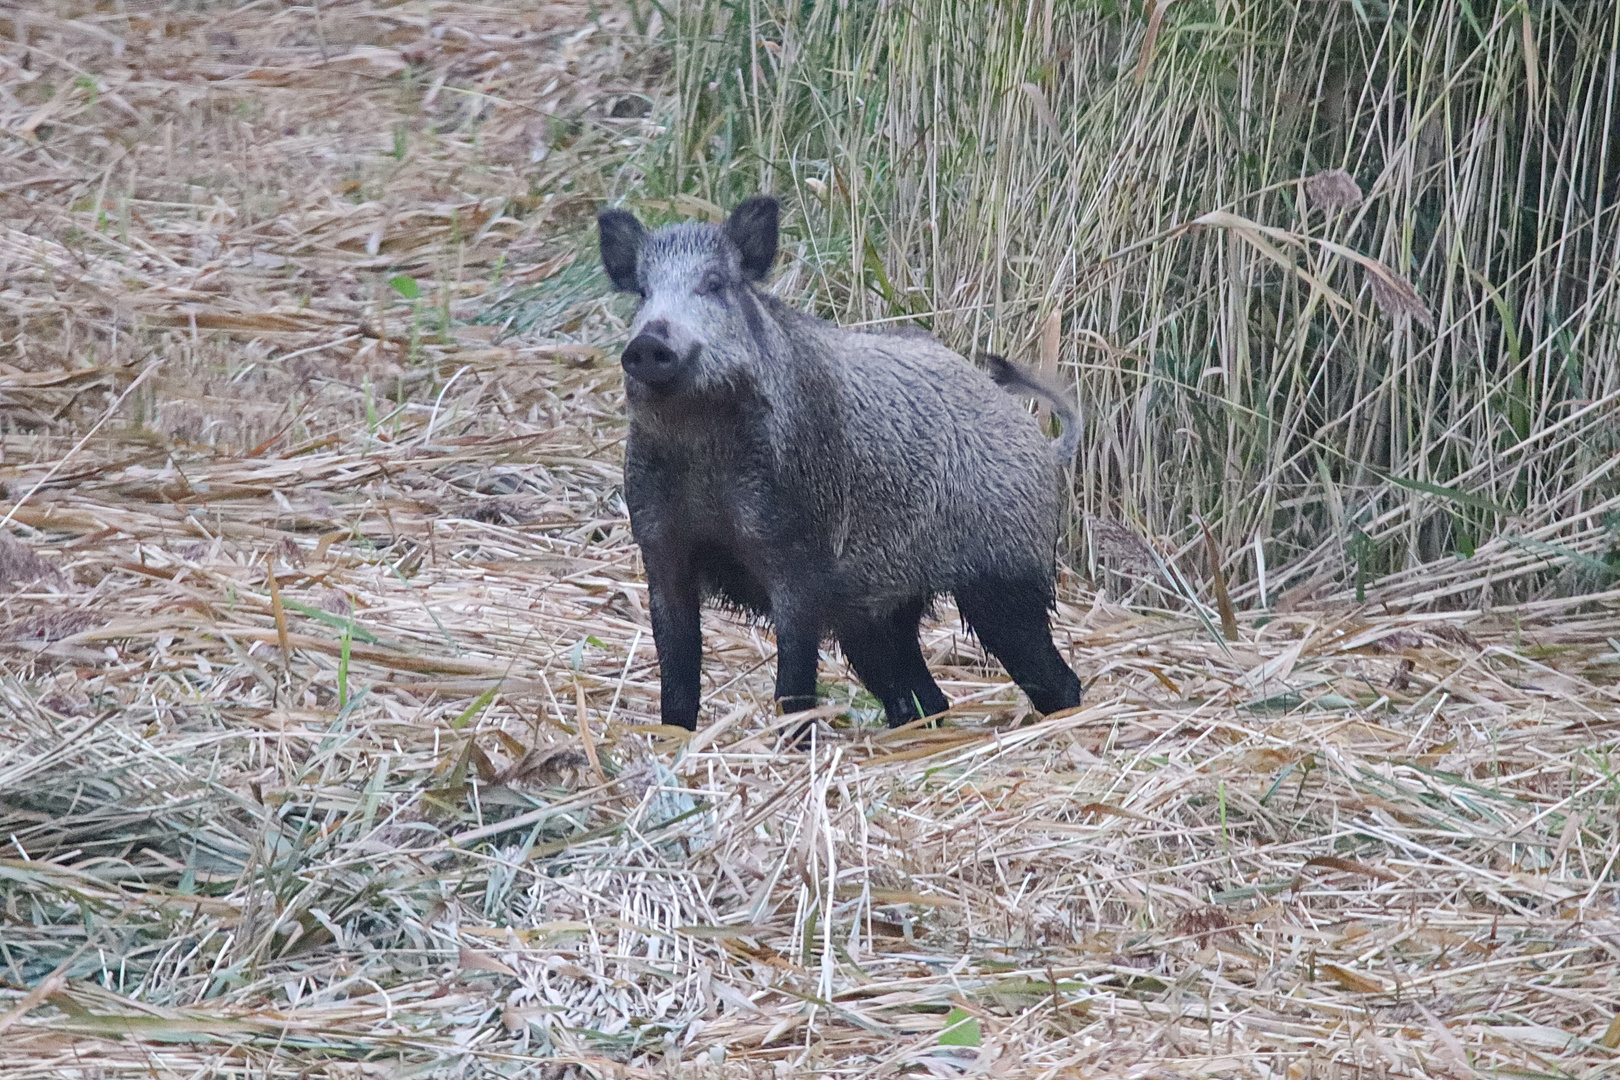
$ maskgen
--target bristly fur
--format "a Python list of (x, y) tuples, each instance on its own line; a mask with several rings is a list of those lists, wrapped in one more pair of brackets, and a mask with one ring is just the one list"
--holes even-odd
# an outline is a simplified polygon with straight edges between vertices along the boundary
[[(705, 597), (767, 616), (777, 628), (779, 697), (787, 709), (813, 705), (816, 647), (831, 632), (895, 724), (949, 705), (928, 674), (917, 641), (917, 622), (938, 595), (952, 594), (969, 623), (1044, 712), (1079, 704), (1079, 683), (1052, 647), (1049, 628), (1059, 516), (1058, 463), (1033, 418), (981, 371), (928, 335), (849, 332), (793, 308), (754, 285), (776, 255), (776, 203), (757, 197), (744, 203), (724, 226), (685, 222), (644, 233), (621, 210), (602, 214), (602, 254), (617, 284), (644, 297), (624, 358), (630, 421), (624, 486), (633, 529), (646, 565), (666, 724), (695, 725), (701, 648), (696, 605)], [(1060, 405), (1067, 436), (1074, 412)]]

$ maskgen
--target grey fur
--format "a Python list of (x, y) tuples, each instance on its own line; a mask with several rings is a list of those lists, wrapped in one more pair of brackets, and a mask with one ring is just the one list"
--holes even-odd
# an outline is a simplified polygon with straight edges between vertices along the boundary
[[(754, 285), (775, 255), (775, 201), (757, 197), (741, 205), (725, 227), (687, 222), (641, 234), (620, 210), (602, 215), (603, 256), (617, 283), (644, 296), (625, 355), (630, 421), (624, 476), (633, 529), (645, 557), (664, 683), (664, 722), (692, 726), (696, 708), (695, 595), (713, 596), (772, 618), (779, 640), (778, 696), (799, 708), (813, 702), (814, 645), (827, 633), (836, 633), (866, 682), (879, 681), (891, 723), (909, 719), (906, 698), (930, 712), (943, 707), (916, 647), (915, 614), (940, 594), (956, 594), (966, 616), (971, 597), (980, 636), (1022, 643), (1000, 655), (1024, 687), (1052, 708), (1078, 704), (1078, 682), (1052, 649), (1044, 611), (1051, 605), (1059, 514), (1057, 457), (1031, 415), (981, 371), (928, 335), (850, 332), (791, 308)], [(1009, 382), (1053, 399), (1069, 436), (1074, 412), (1056, 394), (1003, 362)], [(621, 271), (633, 254), (634, 280)]]

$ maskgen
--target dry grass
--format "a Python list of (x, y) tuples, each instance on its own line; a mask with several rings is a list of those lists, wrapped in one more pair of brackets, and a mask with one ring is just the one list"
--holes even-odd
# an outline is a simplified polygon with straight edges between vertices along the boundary
[(1620, 440), (1620, 278), (1611, 271), (1620, 243), (1620, 128), (1620, 7), (1611, 2), (1212, 0), (999, 4), (954, 0), (924, 4), (695, 0), (678, 5), (681, 180), (722, 203), (760, 184), (789, 195), (788, 231), (799, 248), (799, 290), (845, 320), (922, 321), (963, 352), (986, 348), (1033, 364), (1050, 328), (1058, 329), (1063, 370), (1089, 416), (1071, 495), (1081, 514), (1123, 520), (1195, 558), (1212, 532), (1233, 600), (1261, 606), (1284, 591), (1426, 609), (1508, 603), (1612, 587), (1620, 573)]
[[(769, 709), (771, 645), (757, 627), (711, 618), (704, 728), (693, 737), (659, 728), (644, 590), (618, 495), (619, 377), (598, 355), (623, 327), (579, 249), (584, 216), (605, 193), (632, 189), (665, 134), (634, 112), (659, 75), (632, 13), (565, 4), (419, 3), (94, 8), (62, 0), (0, 15), (0, 200), (5, 206), (0, 368), (5, 530), (0, 565), (0, 1075), (12, 1077), (729, 1075), (1340, 1076), (1613, 1076), (1620, 1060), (1620, 786), (1614, 757), (1620, 653), (1612, 596), (1425, 617), (1319, 607), (1241, 623), (1231, 643), (1197, 620), (1114, 607), (1066, 581), (1059, 636), (1092, 688), (1078, 713), (1039, 721), (948, 617), (928, 632), (930, 660), (959, 709), (937, 730), (874, 731), (875, 707), (828, 655), (829, 721), (810, 753), (787, 749)], [(1163, 555), (1115, 529), (1122, 564), (1153, 574)]]

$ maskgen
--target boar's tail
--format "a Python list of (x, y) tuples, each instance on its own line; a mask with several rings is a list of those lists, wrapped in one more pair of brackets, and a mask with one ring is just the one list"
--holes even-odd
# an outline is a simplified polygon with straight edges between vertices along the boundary
[(1001, 387), (1024, 391), (1047, 404), (1060, 420), (1061, 432), (1055, 446), (1060, 462), (1066, 464), (1073, 459), (1077, 451), (1082, 431), (1082, 421), (1078, 409), (1064, 393), (999, 355), (985, 353), (980, 356), (988, 364), (990, 377)]

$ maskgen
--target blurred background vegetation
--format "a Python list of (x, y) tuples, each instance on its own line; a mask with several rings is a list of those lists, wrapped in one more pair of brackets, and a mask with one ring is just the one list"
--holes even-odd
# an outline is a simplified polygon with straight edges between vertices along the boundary
[(1207, 591), (1212, 549), (1238, 606), (1276, 606), (1336, 594), (1407, 606), (1456, 607), (1610, 589), (1620, 571), (1615, 406), (1620, 396), (1620, 292), (1615, 273), (1620, 167), (1615, 118), (1620, 5), (1550, 0), (1031, 0), (1021, 3), (687, 0), (659, 7), (678, 91), (666, 132), (624, 176), (625, 191), (678, 216), (715, 211), (758, 189), (784, 197), (793, 258), (779, 289), (843, 323), (922, 323), (964, 353), (986, 348), (1060, 371), (1089, 418), (1073, 482), (1072, 561), (1091, 577), (1114, 564), (1109, 547), (1123, 522), (1173, 560), (1187, 555)]

